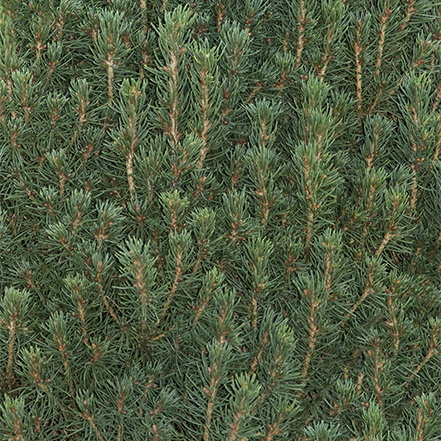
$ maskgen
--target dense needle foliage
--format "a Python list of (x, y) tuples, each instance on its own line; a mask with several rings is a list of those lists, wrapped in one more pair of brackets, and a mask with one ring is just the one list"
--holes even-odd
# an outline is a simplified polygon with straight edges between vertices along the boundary
[(273, 440), (350, 441), (425, 441), (441, 439), (441, 358), (439, 352), (441, 325), (441, 2), (432, 0), (131, 0), (1, 0), (0, 11), (0, 428), (4, 440), (197, 441)]

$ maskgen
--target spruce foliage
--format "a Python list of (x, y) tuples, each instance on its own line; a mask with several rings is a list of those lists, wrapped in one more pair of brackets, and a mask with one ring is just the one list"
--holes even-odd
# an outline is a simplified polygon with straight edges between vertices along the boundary
[(436, 0), (135, 0), (4, 0), (0, 1), (0, 429), (5, 440), (193, 441), (286, 440), (335, 441), (428, 441), (441, 439), (441, 377), (439, 349), (441, 328), (441, 3)]

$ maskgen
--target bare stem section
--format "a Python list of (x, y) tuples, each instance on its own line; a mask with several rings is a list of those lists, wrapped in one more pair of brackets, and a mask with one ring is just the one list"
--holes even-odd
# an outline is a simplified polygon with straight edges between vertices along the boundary
[(299, 36), (297, 42), (296, 66), (299, 69), (302, 58), (302, 55), (304, 44), (306, 22), (306, 15), (305, 0), (300, 0), (299, 15)]
[(114, 75), (113, 68), (110, 60), (106, 62), (107, 66), (108, 88), (108, 90), (109, 104), (112, 105), (113, 103), (113, 88), (112, 84)]
[(380, 22), (381, 26), (380, 33), (379, 45), (378, 54), (376, 62), (376, 68), (375, 75), (378, 77), (380, 73), (380, 69), (382, 60), (383, 48), (384, 50), (385, 33), (387, 25), (387, 21), (389, 17), (393, 11), (391, 9), (387, 9), (384, 14), (380, 17)]
[(11, 317), (11, 319), (8, 327), (10, 336), (10, 339), (8, 347), (8, 358), (6, 374), (10, 387), (12, 386), (12, 382), (13, 378), (12, 369), (14, 349), (15, 340), (16, 334), (16, 330), (15, 317)]
[(306, 0), (300, 0), (299, 15), (299, 30), (297, 46), (296, 61), (296, 68), (300, 68), (302, 54), (304, 47), (304, 38), (305, 28), (307, 23), (306, 18), (306, 14), (307, 12), (304, 4)]
[(356, 31), (356, 40), (354, 46), (355, 52), (356, 74), (356, 80), (357, 102), (357, 110), (361, 115), (362, 109), (362, 64), (360, 55), (364, 47), (361, 46), (361, 27), (362, 23), (361, 19), (359, 19)]

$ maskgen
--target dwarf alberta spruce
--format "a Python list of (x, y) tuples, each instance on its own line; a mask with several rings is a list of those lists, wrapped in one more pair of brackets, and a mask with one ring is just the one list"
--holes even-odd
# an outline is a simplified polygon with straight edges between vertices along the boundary
[(341, 441), (429, 441), (441, 439), (440, 371), (441, 257), (441, 3), (436, 0), (227, 0), (186, 2), (178, 0), (43, 0), (33, 1), (2, 0), (0, 8), (0, 430), (5, 440), (194, 441)]

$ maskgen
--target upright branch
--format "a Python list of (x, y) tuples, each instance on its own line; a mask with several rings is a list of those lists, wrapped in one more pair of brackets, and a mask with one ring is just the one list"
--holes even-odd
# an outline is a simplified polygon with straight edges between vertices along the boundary
[(217, 64), (219, 58), (217, 48), (210, 48), (206, 39), (199, 49), (195, 52), (194, 57), (196, 65), (192, 72), (193, 80), (199, 83), (198, 97), (196, 106), (197, 110), (196, 132), (201, 141), (201, 148), (196, 166), (196, 171), (200, 172), (198, 179), (198, 183), (193, 196), (196, 198), (202, 193), (204, 184), (207, 178), (202, 171), (207, 154), (211, 146), (212, 141), (212, 127), (217, 126), (220, 118), (219, 113), (221, 102), (220, 75)]
[(88, 404), (87, 400), (83, 400), (83, 402), (79, 404), (80, 410), (80, 414), (82, 418), (89, 422), (90, 425), (97, 438), (101, 441), (105, 441), (104, 437), (101, 434), (96, 424), (95, 423), (95, 419), (91, 414), (90, 410), (88, 408)]
[(274, 249), (272, 242), (268, 239), (263, 241), (260, 237), (253, 241), (253, 239), (246, 244), (246, 255), (248, 263), (252, 289), (251, 301), (252, 309), (251, 313), (252, 319), (252, 327), (255, 332), (257, 331), (258, 311), (258, 304), (264, 297), (268, 290), (269, 278), (267, 272), (269, 264), (269, 259)]
[(316, 316), (318, 312), (319, 307), (321, 300), (315, 298), (315, 293), (314, 289), (304, 289), (303, 294), (307, 297), (309, 306), (308, 326), (309, 330), (308, 339), (308, 346), (307, 350), (303, 364), (302, 371), (302, 380), (305, 385), (308, 379), (307, 377), (310, 363), (317, 339), (317, 335), (319, 331), (319, 327), (317, 325)]
[(28, 307), (29, 293), (25, 291), (21, 291), (11, 288), (6, 288), (4, 296), (0, 301), (0, 326), (8, 331), (8, 359), (6, 369), (6, 380), (7, 378), (9, 388), (12, 388), (14, 381), (13, 367), (14, 359), (14, 352), (18, 335), (28, 330), (23, 324), (23, 320), (27, 320), (27, 311)]
[(80, 324), (80, 328), (83, 336), (83, 344), (88, 345), (89, 341), (89, 337), (87, 329), (86, 316), (86, 311), (85, 307), (87, 303), (86, 299), (84, 297), (84, 292), (86, 284), (86, 280), (78, 276), (74, 277), (75, 278), (69, 277), (65, 278), (65, 283), (69, 290), (71, 294), (71, 301), (75, 306), (76, 312), (73, 312), (72, 315), (79, 319)]
[(218, 0), (220, 1), (216, 4), (217, 18), (217, 32), (220, 33), (222, 28), (222, 23), (225, 13), (226, 6), (223, 2), (223, 0)]
[(254, 407), (254, 404), (259, 393), (260, 387), (256, 380), (255, 376), (250, 377), (243, 375), (239, 375), (233, 385), (235, 394), (234, 399), (230, 404), (229, 421), (230, 419), (228, 441), (237, 441), (244, 439), (244, 435), (250, 433), (248, 425), (251, 418), (251, 411)]
[(189, 167), (190, 152), (180, 143), (183, 133), (181, 127), (181, 121), (184, 115), (182, 111), (192, 112), (188, 103), (190, 96), (181, 94), (188, 77), (184, 75), (185, 69), (190, 69), (190, 66), (186, 67), (187, 52), (186, 43), (190, 36), (188, 30), (196, 17), (191, 15), (191, 10), (186, 7), (178, 6), (172, 13), (166, 12), (164, 22), (160, 24), (157, 31), (159, 35), (159, 47), (166, 65), (159, 69), (152, 69), (158, 78), (158, 98), (162, 105), (157, 116), (161, 129), (168, 139), (171, 147), (172, 171), (173, 175), (172, 182), (173, 187), (177, 186), (178, 180), (182, 172)]
[(357, 106), (357, 110), (361, 116), (362, 110), (362, 60), (361, 55), (364, 48), (361, 43), (361, 33), (362, 21), (361, 17), (358, 21), (355, 33), (354, 48), (355, 57), (356, 75), (356, 84)]
[[(138, 117), (135, 115), (130, 115), (129, 120), (128, 131), (123, 133), (130, 138), (129, 151), (126, 157), (126, 162), (127, 176), (129, 185), (129, 189), (131, 197), (133, 200), (135, 191), (135, 186), (133, 176), (133, 161), (135, 149), (138, 140), (136, 136)], [(135, 98), (139, 98), (141, 92), (133, 87), (132, 86), (130, 104), (130, 108), (129, 112), (135, 110)]]
[(96, 284), (98, 292), (103, 301), (104, 305), (114, 321), (116, 322), (118, 319), (113, 309), (110, 305), (109, 303), (109, 299), (108, 295), (105, 294), (102, 282), (102, 275), (104, 267), (103, 261), (101, 259), (98, 263), (98, 268), (95, 269), (96, 273), (94, 280)]
[(396, 311), (397, 308), (393, 301), (392, 292), (390, 289), (386, 288), (386, 292), (388, 295), (388, 304), (389, 320), (384, 323), (391, 327), (391, 331), (393, 336), (394, 346), (393, 344), (395, 354), (397, 353), (399, 346), (402, 333), (401, 334), (398, 328), (398, 323)]
[(208, 355), (210, 360), (210, 364), (207, 368), (209, 376), (209, 383), (208, 387), (203, 387), (204, 393), (208, 400), (205, 416), (204, 433), (203, 437), (204, 441), (209, 441), (211, 430), (211, 423), (213, 415), (213, 411), (216, 403), (217, 393), (220, 385), (225, 382), (225, 376), (227, 365), (231, 356), (231, 348), (228, 344), (228, 340), (226, 337), (231, 331), (230, 327), (231, 323), (231, 318), (226, 304), (221, 308), (220, 315), (217, 317), (218, 325), (217, 335), (215, 340), (208, 348)]
[(441, 332), (441, 328), (440, 324), (439, 319), (431, 320), (432, 322), (431, 339), (428, 352), (422, 361), (417, 365), (412, 373), (408, 377), (408, 381), (404, 384), (407, 388), (412, 380), (428, 362), (432, 357), (432, 356), (438, 352), (437, 347), (438, 349), (438, 339)]
[(5, 436), (9, 437), (8, 439), (12, 441), (26, 441), (23, 435), (24, 430), (27, 425), (24, 402), (23, 398), (21, 398), (12, 400), (9, 395), (5, 394), (5, 399), (3, 407), (3, 418), (5, 426)]
[(302, 53), (304, 48), (304, 36), (306, 25), (309, 22), (306, 18), (307, 11), (305, 5), (305, 0), (300, 0), (298, 15), (298, 23), (299, 21), (298, 32), (297, 48), (296, 57), (296, 68), (299, 68), (301, 64)]
[(79, 118), (77, 127), (71, 140), (71, 144), (73, 144), (84, 124), (87, 120), (86, 113), (90, 104), (90, 100), (89, 95), (90, 91), (90, 87), (84, 78), (71, 83), (72, 87), (70, 90), (71, 96), (75, 104), (75, 109), (78, 114)]
[(68, 342), (67, 337), (67, 332), (66, 321), (63, 312), (55, 312), (49, 321), (49, 328), (52, 335), (53, 342), (60, 355), (63, 364), (63, 368), (66, 375), (69, 388), (69, 393), (73, 399), (75, 395), (74, 386), (69, 363), (69, 357), (70, 355), (67, 349)]
[(335, 57), (335, 50), (333, 47), (338, 36), (341, 32), (343, 17), (344, 19), (345, 7), (344, 2), (335, 2), (334, 4), (324, 4), (327, 24), (327, 32), (325, 38), (324, 49), (322, 50), (323, 54), (321, 57), (320, 63), (317, 63), (315, 67), (318, 79), (323, 80), (330, 61)]
[(123, 57), (130, 52), (130, 48), (125, 47), (123, 39), (123, 35), (127, 29), (127, 23), (124, 19), (124, 13), (110, 10), (106, 10), (98, 12), (99, 28), (97, 35), (97, 50), (96, 59), (100, 65), (105, 67), (107, 75), (107, 86), (108, 102), (109, 106), (113, 106), (114, 94), (114, 70), (121, 65)]
[(248, 104), (246, 108), (249, 112), (252, 123), (252, 130), (250, 138), (255, 147), (251, 149), (247, 159), (249, 163), (250, 173), (253, 183), (258, 188), (254, 191), (258, 198), (261, 207), (260, 214), (260, 222), (264, 227), (270, 220), (270, 210), (277, 199), (277, 194), (274, 188), (274, 183), (281, 173), (281, 168), (277, 168), (279, 158), (272, 148), (276, 139), (277, 119), (281, 112), (278, 105), (270, 105), (269, 101), (265, 100), (257, 100), (255, 104)]
[(126, 171), (129, 190), (131, 200), (135, 198), (136, 193), (134, 177), (134, 161), (135, 153), (139, 144), (143, 141), (147, 134), (145, 118), (146, 113), (145, 104), (146, 95), (145, 94), (146, 83), (134, 80), (130, 81), (126, 79), (122, 82), (121, 91), (122, 99), (120, 104), (121, 118), (121, 125), (122, 129), (111, 133), (114, 139), (113, 144), (124, 156), (126, 163)]
[(161, 200), (168, 219), (169, 227), (169, 244), (171, 252), (167, 261), (167, 265), (172, 276), (172, 285), (164, 305), (157, 322), (158, 323), (162, 320), (168, 311), (172, 300), (175, 295), (189, 264), (189, 259), (190, 234), (185, 228), (186, 224), (184, 221), (185, 211), (189, 204), (188, 198), (180, 199), (178, 192), (175, 190), (172, 194), (168, 193), (161, 195)]
[(380, 373), (384, 375), (383, 371), (383, 367), (385, 363), (384, 356), (380, 349), (380, 339), (379, 337), (372, 343), (373, 347), (373, 351), (372, 349), (367, 350), (367, 354), (370, 359), (372, 363), (373, 371), (373, 376), (375, 391), (376, 398), (378, 403), (380, 407), (383, 407), (383, 402), (382, 395), (385, 389), (381, 387)]
[(375, 76), (378, 77), (380, 73), (380, 69), (381, 65), (385, 39), (386, 33), (387, 22), (389, 18), (393, 11), (389, 6), (386, 6), (384, 13), (380, 17), (380, 29), (379, 34), (380, 36), (378, 46), (378, 53), (375, 68), (376, 66)]
[(412, 16), (416, 12), (416, 8), (414, 7), (417, 0), (406, 0), (407, 6), (406, 14), (404, 18), (404, 20), (400, 27), (401, 30), (404, 30), (407, 26), (407, 25), (410, 20)]

